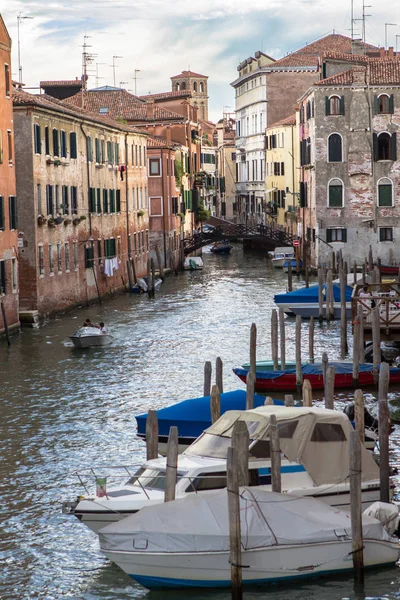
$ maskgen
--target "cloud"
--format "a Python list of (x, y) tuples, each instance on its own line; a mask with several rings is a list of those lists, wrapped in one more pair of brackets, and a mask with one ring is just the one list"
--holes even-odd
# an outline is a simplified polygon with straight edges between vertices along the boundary
[[(24, 82), (30, 87), (38, 86), (40, 79), (69, 79), (81, 75), (83, 35), (88, 35), (89, 51), (94, 54), (89, 83), (93, 87), (96, 83), (96, 62), (100, 85), (113, 83), (112, 56), (117, 55), (124, 57), (116, 61), (116, 84), (126, 80), (124, 87), (134, 90), (134, 70), (139, 69), (137, 84), (139, 93), (170, 90), (170, 77), (189, 67), (193, 70), (209, 76), (210, 103), (212, 118), (218, 119), (224, 105), (234, 105), (233, 91), (229, 83), (237, 77), (236, 65), (259, 49), (278, 58), (330, 32), (334, 28), (339, 32), (349, 34), (350, 22), (350, 8), (348, 0), (284, 0), (254, 0), (247, 2), (240, 0), (177, 0), (170, 2), (163, 0), (76, 0), (45, 2), (34, 0), (7, 0), (1, 13), (13, 39), (13, 74), (17, 76), (16, 15), (20, 12), (35, 18), (21, 21), (21, 52)], [(388, 20), (384, 5), (373, 8), (375, 17), (367, 22), (368, 41), (382, 44), (384, 40), (384, 22)], [(393, 5), (389, 21), (400, 24), (400, 6)], [(362, 0), (355, 0), (355, 17), (361, 16)], [(396, 27), (389, 28), (389, 43), (394, 44)]]

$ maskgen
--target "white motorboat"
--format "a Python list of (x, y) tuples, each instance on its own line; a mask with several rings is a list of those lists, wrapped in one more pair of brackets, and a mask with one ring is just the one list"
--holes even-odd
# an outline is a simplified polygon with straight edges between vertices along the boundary
[[(269, 423), (271, 414), (275, 414), (280, 432), (282, 486), (283, 492), (303, 496), (313, 496), (341, 510), (348, 510), (350, 502), (349, 481), (349, 439), (352, 426), (347, 416), (341, 412), (319, 408), (266, 406), (247, 411), (227, 411), (190, 446), (178, 458), (176, 498), (226, 487), (226, 463), (227, 449), (231, 444), (231, 434), (236, 420), (245, 420), (250, 433), (249, 456), (250, 480), (252, 485), (259, 485), (271, 490), (271, 467), (269, 441)], [(76, 474), (85, 490), (85, 495), (80, 495), (76, 501), (65, 502), (63, 508), (64, 512), (74, 515), (92, 530), (98, 532), (102, 527), (131, 515), (147, 506), (162, 503), (164, 498), (166, 458), (159, 458), (146, 462), (135, 474), (125, 466), (123, 473), (125, 483), (104, 488), (96, 492), (96, 478), (107, 476), (115, 481), (116, 469), (92, 468)], [(371, 453), (362, 447), (362, 501), (364, 509), (379, 499), (379, 470)]]
[(191, 270), (189, 271), (198, 270), (202, 270), (204, 265), (203, 266), (203, 261), (201, 257), (186, 257), (185, 261), (183, 266), (184, 270)]
[[(136, 581), (149, 589), (199, 587), (231, 587), (231, 569), (227, 489), (217, 491), (195, 495), (148, 508), (121, 522), (107, 526), (99, 532), (101, 548), (105, 555)], [(312, 498), (301, 498), (290, 495), (271, 493), (262, 488), (246, 487), (240, 489), (240, 508), (243, 584), (271, 583), (284, 580), (302, 579), (308, 576), (349, 571), (353, 568), (352, 554), (351, 520), (349, 513), (340, 511)], [(391, 536), (378, 519), (364, 514), (362, 518), (364, 567), (395, 565), (399, 555), (398, 537)]]
[(75, 348), (83, 349), (85, 348), (106, 346), (112, 342), (113, 336), (107, 333), (103, 333), (99, 328), (95, 327), (82, 327), (76, 331), (70, 338)]
[(294, 247), (278, 247), (272, 252), (268, 253), (271, 258), (272, 265), (276, 268), (283, 268), (284, 262), (295, 259), (295, 254)]

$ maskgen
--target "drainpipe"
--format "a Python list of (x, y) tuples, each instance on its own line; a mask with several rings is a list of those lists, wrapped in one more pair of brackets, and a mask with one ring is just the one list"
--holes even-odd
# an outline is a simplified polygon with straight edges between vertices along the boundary
[[(163, 175), (162, 179), (163, 193), (163, 236), (164, 258), (164, 268), (167, 268), (167, 262), (166, 239), (166, 229), (168, 222), (168, 193), (167, 195), (168, 190), (168, 186), (166, 186), (167, 173), (169, 170), (165, 169), (163, 164), (162, 166), (162, 171)], [(169, 150), (167, 150), (167, 156), (166, 160), (169, 161)]]
[(368, 106), (368, 110), (369, 126), (371, 138), (371, 171), (373, 190), (372, 194), (373, 202), (373, 226), (375, 234), (377, 230), (377, 203), (375, 193), (376, 195), (376, 184), (375, 180), (376, 176), (376, 172), (374, 158), (373, 129), (373, 103), (371, 100), (371, 92), (370, 83), (369, 68), (367, 64), (366, 71), (366, 82), (367, 92), (366, 94)]
[(131, 245), (129, 241), (129, 196), (128, 173), (128, 133), (125, 133), (125, 177), (126, 199), (126, 232), (127, 238), (128, 258), (130, 262), (131, 256)]

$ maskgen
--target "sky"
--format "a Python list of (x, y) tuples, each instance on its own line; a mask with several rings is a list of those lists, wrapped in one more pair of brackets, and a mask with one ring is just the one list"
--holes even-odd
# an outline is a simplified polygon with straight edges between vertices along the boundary
[[(50, 0), (0, 0), (0, 10), (13, 42), (12, 69), (14, 79), (18, 80), (18, 53), (17, 16), (28, 17), (20, 19), (20, 49), (23, 80), (27, 88), (38, 87), (41, 80), (73, 79), (82, 75), (82, 49), (85, 39), (93, 58), (89, 73), (89, 89), (101, 85), (114, 85), (113, 56), (119, 56), (114, 59), (116, 85), (135, 93), (135, 69), (137, 95), (171, 90), (170, 77), (188, 69), (209, 76), (209, 117), (216, 122), (224, 112), (234, 112), (234, 94), (230, 83), (237, 78), (237, 65), (259, 49), (277, 59), (333, 31), (350, 36), (351, 18), (351, 0), (229, 0)], [(385, 46), (385, 28), (389, 46), (400, 47), (400, 2), (385, 0), (376, 3), (371, 0), (366, 23), (366, 42)], [(354, 18), (359, 19), (362, 14), (362, 0), (354, 0)], [(355, 21), (354, 26), (355, 34), (361, 34), (361, 21)], [(397, 24), (385, 27), (385, 23)], [(28, 90), (35, 94), (39, 90)]]

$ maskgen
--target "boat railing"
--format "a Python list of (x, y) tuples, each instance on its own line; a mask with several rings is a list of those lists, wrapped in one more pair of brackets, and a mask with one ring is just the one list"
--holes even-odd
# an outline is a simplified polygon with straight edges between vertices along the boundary
[(378, 312), (380, 327), (389, 330), (393, 328), (400, 329), (400, 295), (397, 289), (393, 286), (389, 284), (383, 284), (370, 284), (371, 296), (360, 295), (363, 286), (357, 286), (354, 292), (351, 300), (352, 310), (352, 317), (353, 325), (358, 313), (359, 306), (361, 307), (364, 319), (364, 326), (369, 330), (372, 326), (373, 311), (377, 308)]

